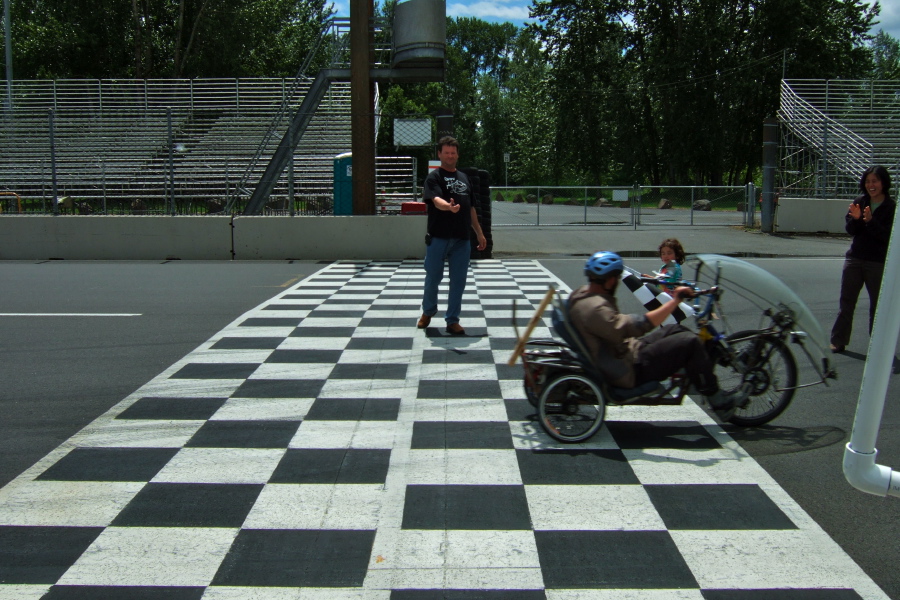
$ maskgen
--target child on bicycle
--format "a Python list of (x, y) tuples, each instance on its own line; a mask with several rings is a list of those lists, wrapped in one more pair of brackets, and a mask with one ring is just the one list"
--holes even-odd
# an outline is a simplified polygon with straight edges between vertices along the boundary
[(676, 288), (675, 282), (682, 280), (682, 271), (681, 266), (685, 260), (685, 252), (679, 240), (675, 238), (666, 238), (660, 245), (658, 249), (660, 259), (663, 261), (663, 266), (659, 269), (659, 273), (665, 277), (667, 281), (673, 283), (663, 283), (662, 287), (671, 294)]
[[(676, 238), (667, 238), (662, 241), (657, 250), (659, 251), (659, 258), (663, 263), (658, 272), (664, 277), (666, 281), (660, 284), (664, 290), (670, 294), (675, 291), (676, 286), (674, 282), (681, 281), (681, 265), (684, 264), (684, 249)], [(644, 275), (644, 277), (650, 277), (650, 275)]]

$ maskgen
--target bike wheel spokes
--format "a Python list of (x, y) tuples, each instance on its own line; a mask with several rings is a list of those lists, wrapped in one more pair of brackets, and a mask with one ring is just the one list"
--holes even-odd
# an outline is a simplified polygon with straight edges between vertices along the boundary
[[(793, 396), (797, 382), (797, 369), (795, 360), (789, 349), (780, 339), (773, 337), (758, 337), (731, 343), (736, 355), (747, 366), (746, 372), (741, 373), (733, 369), (721, 369), (718, 374), (720, 387), (726, 391), (741, 390), (748, 394), (748, 403), (743, 407), (738, 409), (729, 421), (735, 424), (745, 426), (759, 425), (768, 422), (782, 413), (788, 406)], [(730, 337), (738, 338), (747, 336), (749, 332), (742, 332)]]
[(561, 375), (546, 386), (539, 402), (539, 418), (542, 426), (552, 438), (565, 442), (579, 442), (592, 436), (602, 425), (605, 409), (605, 405), (598, 387), (586, 377), (579, 375)]

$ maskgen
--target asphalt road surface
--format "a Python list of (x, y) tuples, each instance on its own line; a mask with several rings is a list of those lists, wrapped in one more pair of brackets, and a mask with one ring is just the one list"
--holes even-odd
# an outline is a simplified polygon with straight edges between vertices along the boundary
[[(323, 266), (315, 262), (0, 262), (0, 428), (0, 486), (5, 484), (101, 414), (242, 314)], [(896, 543), (900, 518), (900, 499), (875, 497), (855, 490), (844, 479), (841, 468), (844, 445), (849, 441), (868, 344), (864, 292), (855, 320), (854, 337), (845, 354), (834, 356), (840, 378), (828, 387), (819, 386), (799, 391), (787, 412), (771, 424), (756, 429), (726, 429), (892, 598), (900, 598), (900, 546)], [(750, 260), (781, 278), (803, 298), (827, 331), (835, 314), (842, 259), (838, 256)], [(893, 375), (879, 439), (879, 463), (900, 469), (900, 407), (897, 381), (900, 375)], [(583, 257), (540, 256), (541, 263), (572, 287), (582, 284)], [(627, 263), (641, 270), (658, 268), (656, 259), (630, 259)], [(631, 299), (622, 297), (625, 309)]]

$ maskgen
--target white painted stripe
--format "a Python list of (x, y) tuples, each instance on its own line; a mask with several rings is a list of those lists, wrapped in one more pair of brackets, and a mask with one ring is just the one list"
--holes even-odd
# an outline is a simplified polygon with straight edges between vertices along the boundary
[(0, 317), (125, 317), (142, 316), (142, 313), (0, 313)]

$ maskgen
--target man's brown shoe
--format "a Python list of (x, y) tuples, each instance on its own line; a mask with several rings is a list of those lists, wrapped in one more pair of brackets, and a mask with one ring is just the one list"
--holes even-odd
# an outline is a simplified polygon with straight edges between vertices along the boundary
[(457, 323), (448, 324), (446, 328), (446, 332), (455, 335), (465, 335), (465, 331), (463, 327)]
[(427, 328), (431, 321), (432, 317), (424, 314), (418, 319), (417, 328), (422, 329)]

